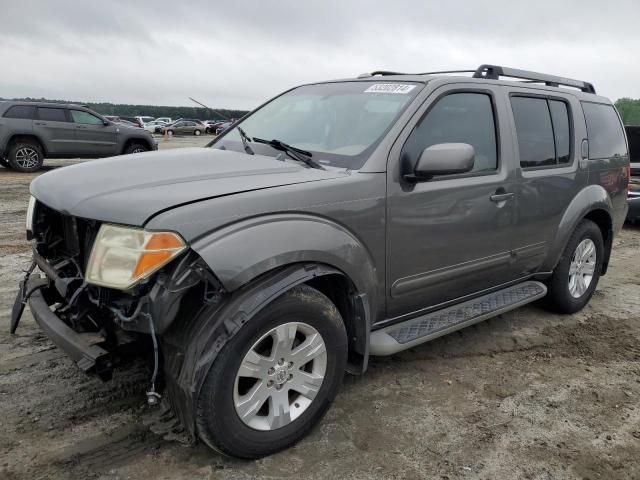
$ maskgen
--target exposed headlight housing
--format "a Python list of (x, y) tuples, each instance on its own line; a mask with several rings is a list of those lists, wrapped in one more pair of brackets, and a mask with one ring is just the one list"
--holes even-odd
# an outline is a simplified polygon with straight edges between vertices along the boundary
[(178, 234), (171, 232), (155, 232), (134, 228), (103, 224), (100, 228), (92, 249), (87, 268), (86, 279), (87, 283), (122, 290), (127, 290), (143, 279), (147, 278), (182, 252), (187, 248), (186, 243)]

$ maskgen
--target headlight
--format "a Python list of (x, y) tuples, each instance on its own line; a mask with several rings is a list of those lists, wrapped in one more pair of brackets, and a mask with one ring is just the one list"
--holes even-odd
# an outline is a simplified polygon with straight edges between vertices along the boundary
[(33, 219), (36, 201), (36, 199), (32, 196), (30, 196), (26, 216), (26, 228), (27, 232), (33, 232)]
[(148, 277), (186, 249), (186, 244), (179, 235), (171, 232), (151, 232), (140, 229), (103, 224), (100, 228), (92, 249), (87, 269), (86, 281), (91, 284), (118, 289), (125, 290), (131, 287), (141, 280)]

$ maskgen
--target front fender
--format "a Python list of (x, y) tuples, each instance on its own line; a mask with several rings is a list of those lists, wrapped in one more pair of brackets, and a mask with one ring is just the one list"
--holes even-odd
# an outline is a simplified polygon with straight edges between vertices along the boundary
[[(161, 338), (163, 344), (168, 397), (175, 413), (180, 419), (191, 439), (196, 439), (195, 408), (200, 390), (208, 372), (220, 351), (234, 335), (262, 309), (292, 287), (325, 275), (341, 274), (336, 269), (322, 265), (295, 264), (285, 267), (269, 273), (229, 294), (221, 304), (217, 302), (204, 306), (195, 317), (176, 327)], [(367, 310), (367, 298), (359, 294), (355, 299), (362, 310), (361, 324), (367, 333), (362, 339), (365, 343), (363, 368), (365, 368), (368, 357), (368, 331), (370, 326)]]
[(611, 219), (613, 207), (611, 200), (605, 189), (599, 185), (589, 185), (580, 191), (573, 199), (565, 211), (560, 222), (546, 260), (543, 266), (543, 271), (551, 271), (555, 268), (570, 237), (580, 221), (591, 212), (597, 210), (604, 210)]
[(375, 319), (376, 306), (376, 267), (368, 250), (358, 238), (343, 226), (325, 218), (316, 215), (288, 213), (256, 217), (243, 220), (218, 230), (195, 241), (191, 246), (206, 262), (227, 291), (234, 291), (262, 274), (283, 266), (296, 263), (316, 263), (329, 265), (341, 271), (352, 281), (359, 293), (366, 294), (371, 303), (370, 307)]

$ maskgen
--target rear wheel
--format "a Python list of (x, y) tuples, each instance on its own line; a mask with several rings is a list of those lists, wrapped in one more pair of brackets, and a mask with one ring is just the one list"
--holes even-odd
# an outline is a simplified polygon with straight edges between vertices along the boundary
[(195, 137), (196, 136), (200, 136), (202, 132), (200, 131), (202, 130), (197, 130), (197, 128), (194, 132)]
[(577, 227), (568, 242), (560, 260), (548, 282), (548, 293), (545, 299), (546, 306), (559, 313), (573, 313), (579, 311), (587, 304), (594, 292), (600, 277), (604, 255), (604, 244), (600, 228), (593, 222), (589, 220), (583, 220)]
[(14, 169), (18, 171), (28, 173), (37, 171), (43, 166), (44, 159), (41, 147), (36, 142), (19, 142), (12, 146), (9, 152), (8, 159), (9, 165)]
[(347, 339), (344, 324), (338, 311), (328, 298), (313, 288), (303, 285), (292, 289), (267, 306), (245, 325), (225, 346), (216, 359), (208, 373), (197, 402), (196, 424), (199, 436), (212, 448), (222, 453), (243, 458), (257, 458), (274, 453), (295, 444), (319, 421), (328, 409), (336, 395), (344, 373), (347, 355)]

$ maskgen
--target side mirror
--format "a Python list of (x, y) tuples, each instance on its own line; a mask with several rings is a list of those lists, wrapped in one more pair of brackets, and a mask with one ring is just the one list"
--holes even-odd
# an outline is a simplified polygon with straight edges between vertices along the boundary
[(108, 120), (103, 120), (103, 124), (104, 126), (108, 126), (112, 123)]
[(416, 165), (412, 174), (403, 175), (406, 180), (413, 182), (427, 181), (437, 175), (444, 175), (464, 173), (473, 170), (475, 153), (474, 149), (471, 145), (463, 143), (443, 143), (434, 145), (424, 149)]

